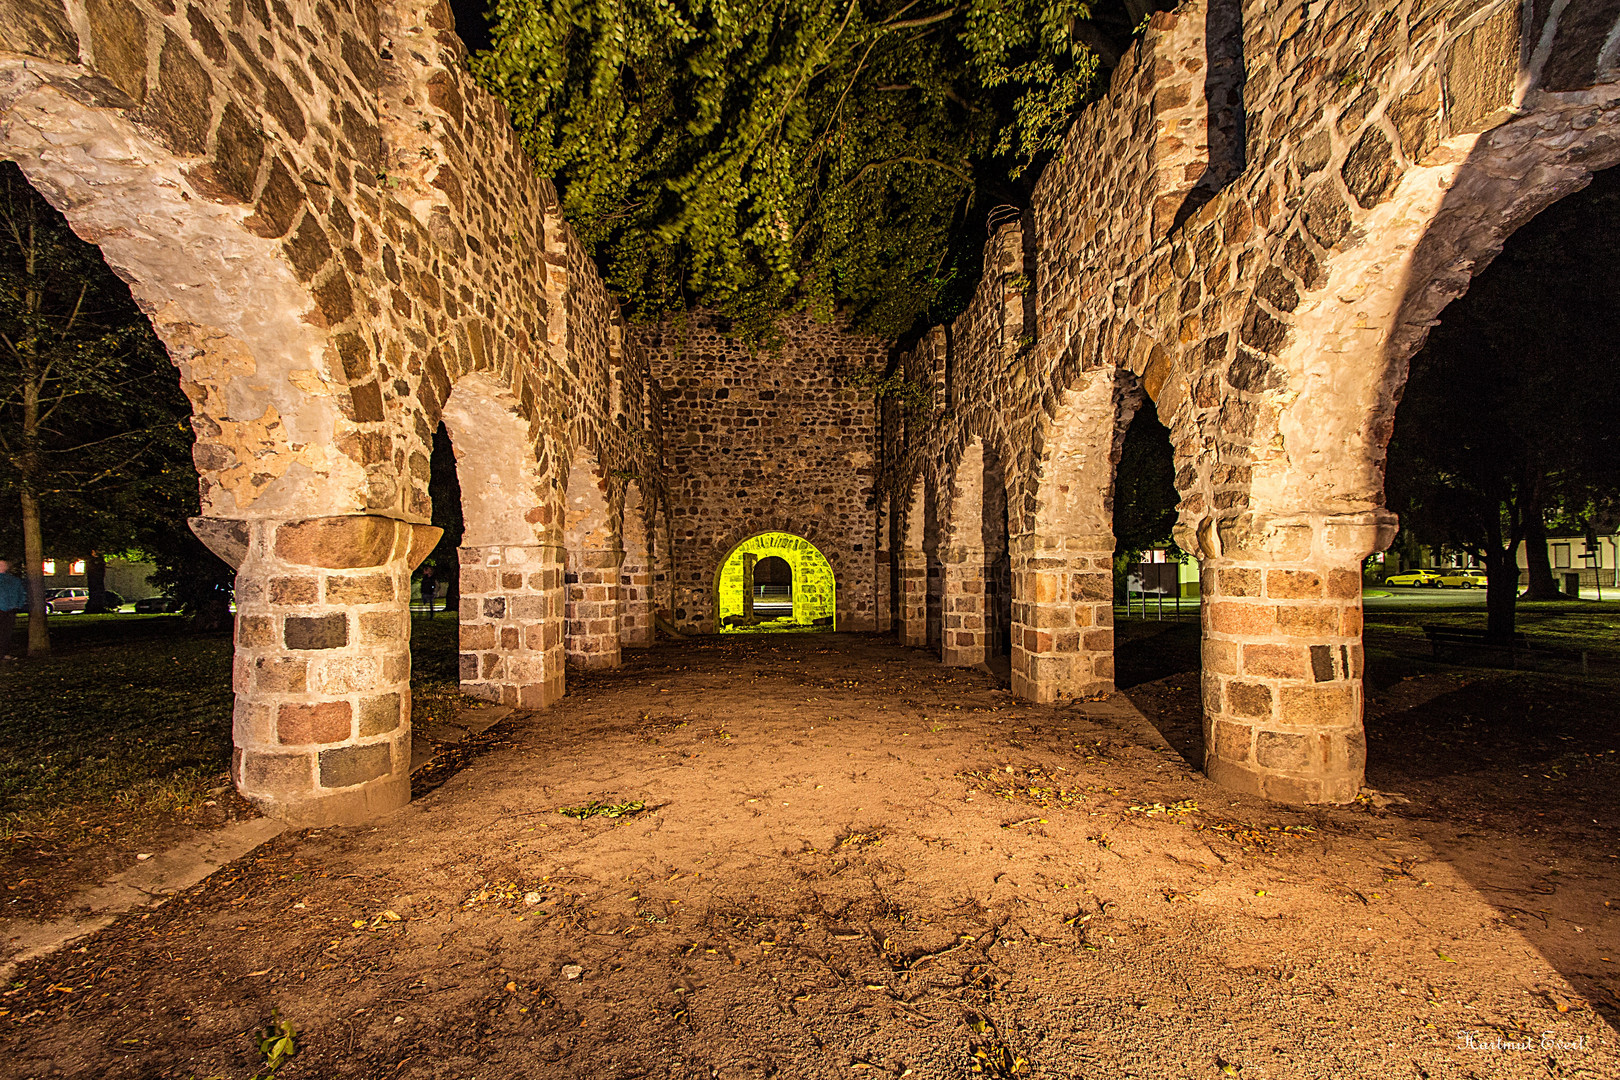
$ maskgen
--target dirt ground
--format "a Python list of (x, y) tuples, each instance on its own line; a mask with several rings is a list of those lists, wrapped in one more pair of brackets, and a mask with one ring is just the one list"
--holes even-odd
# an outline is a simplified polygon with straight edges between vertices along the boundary
[[(1584, 700), (1577, 682), (1556, 708), (1539, 691), (1512, 723), (1514, 674), (1387, 669), (1370, 687), (1371, 793), (1349, 808), (1291, 810), (1215, 789), (1181, 754), (1197, 755), (1197, 675), (1174, 670), (1190, 626), (1121, 632), (1121, 681), (1137, 684), (1112, 701), (1059, 709), (1018, 704), (986, 674), (953, 670), (889, 640), (851, 635), (778, 635), (685, 641), (632, 656), (621, 671), (575, 680), (569, 698), (548, 713), (518, 714), (456, 748), (465, 765), (380, 826), (286, 834), (154, 911), (130, 915), (73, 949), (22, 967), (0, 1001), (0, 1076), (249, 1077), (267, 1065), (254, 1036), (273, 1016), (293, 1026), (298, 1053), (275, 1073), (285, 1078), (660, 1077), (1476, 1077), (1620, 1077), (1620, 814), (1613, 700)], [(575, 818), (557, 812), (596, 804), (623, 812)]]

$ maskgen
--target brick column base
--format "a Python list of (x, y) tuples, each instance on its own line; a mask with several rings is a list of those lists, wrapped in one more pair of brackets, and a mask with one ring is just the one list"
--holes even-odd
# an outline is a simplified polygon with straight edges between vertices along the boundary
[(564, 692), (563, 611), (563, 548), (528, 544), (460, 548), (460, 677), (464, 694), (520, 708), (544, 708), (562, 697)]
[(945, 555), (943, 563), (942, 627), (941, 661), (947, 666), (969, 667), (981, 665), (986, 661), (989, 650), (986, 603), (987, 599), (985, 553), (980, 550), (953, 550)]
[(909, 647), (926, 648), (928, 643), (927, 610), (928, 588), (928, 570), (926, 557), (922, 551), (902, 548), (898, 560), (900, 579), (900, 602), (899, 623), (901, 642)]
[(1366, 754), (1363, 726), (1362, 590), (1360, 564), (1284, 563), (1217, 557), (1205, 560), (1202, 573), (1203, 679), (1205, 766), (1208, 776), (1223, 786), (1289, 803), (1342, 803), (1352, 801), (1362, 787)]
[(653, 616), (653, 574), (650, 566), (626, 561), (620, 566), (620, 643), (622, 648), (641, 648), (653, 646), (655, 639)]
[(621, 662), (620, 623), (620, 568), (623, 553), (615, 549), (587, 549), (567, 552), (565, 649), (567, 664), (582, 669), (617, 668)]
[(1016, 698), (1037, 703), (1053, 703), (1109, 694), (1114, 691), (1113, 620), (1113, 546), (1111, 537), (1088, 550), (1039, 551), (1031, 541), (1015, 541), (1012, 562), (1013, 583), (1011, 689)]
[(404, 806), (410, 795), (410, 573), (436, 542), (442, 530), (375, 516), (343, 516), (286, 521), (193, 520), (196, 533), (237, 569), (233, 779), (241, 793), (268, 815), (300, 827), (359, 823)]
[(875, 601), (874, 605), (875, 631), (882, 633), (890, 632), (894, 627), (893, 601), (891, 592), (893, 571), (890, 552), (886, 551), (875, 552), (874, 577)]

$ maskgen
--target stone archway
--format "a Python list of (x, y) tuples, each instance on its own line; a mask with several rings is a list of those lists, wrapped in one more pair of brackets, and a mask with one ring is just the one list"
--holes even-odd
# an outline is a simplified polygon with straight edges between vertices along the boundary
[(1008, 553), (1006, 480), (1002, 454), (977, 435), (969, 440), (950, 475), (950, 507), (942, 533), (940, 559), (943, 569), (943, 627), (940, 659), (948, 666), (980, 666), (998, 654), (997, 640), (1007, 632), (1001, 599), (1005, 596), (1001, 579)]
[(755, 566), (768, 560), (783, 563), (792, 584), (790, 615), (769, 620), (771, 624), (837, 630), (838, 578), (832, 562), (812, 540), (786, 531), (767, 531), (746, 537), (731, 547), (714, 571), (715, 607), (718, 631), (753, 629), (764, 616), (755, 614)]
[(1032, 531), (1021, 539), (1014, 566), (1016, 607), (1012, 673), (1014, 692), (1028, 701), (1047, 702), (1079, 699), (1113, 692), (1113, 559), (1115, 551), (1112, 510), (1115, 469), (1124, 432), (1141, 399), (1132, 377), (1109, 366), (1081, 372), (1058, 394), (1031, 482), (1034, 506)]
[(535, 449), (536, 441), (518, 398), (487, 373), (470, 373), (455, 383), (440, 414), (454, 447), (465, 525), (459, 552), (462, 605), (460, 612), (461, 681), (463, 693), (508, 705), (539, 709), (564, 695), (562, 578), (564, 561), (555, 480), (545, 474)]
[(898, 620), (901, 641), (907, 645), (920, 648), (928, 645), (927, 600), (929, 588), (927, 556), (925, 550), (930, 484), (920, 475), (910, 486), (901, 523), (901, 534), (896, 556), (896, 566), (899, 579), (897, 591), (899, 600)]

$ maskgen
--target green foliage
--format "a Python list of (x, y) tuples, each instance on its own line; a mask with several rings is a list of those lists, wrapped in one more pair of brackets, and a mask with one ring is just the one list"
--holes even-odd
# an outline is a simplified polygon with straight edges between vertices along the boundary
[(280, 1018), (278, 1010), (272, 1008), (271, 1019), (264, 1028), (255, 1033), (254, 1038), (259, 1053), (264, 1059), (264, 1068), (255, 1074), (253, 1080), (272, 1080), (280, 1068), (298, 1053), (296, 1042), (297, 1032), (291, 1022)]
[[(641, 318), (703, 305), (732, 318), (749, 338), (765, 337), (777, 314), (806, 308), (824, 316), (840, 305), (877, 333), (900, 334), (950, 292), (961, 267), (976, 269), (982, 238), (963, 226), (981, 221), (987, 195), (1059, 145), (1075, 112), (1096, 90), (1098, 60), (1083, 38), (1128, 37), (1132, 1), (1092, 4), (1078, 0), (970, 0), (965, 6), (921, 5), (919, 0), (561, 0), (495, 0), (494, 47), (470, 61), (477, 78), (505, 100), (539, 171), (557, 180), (567, 217), (599, 260), (610, 285)], [(966, 240), (973, 259), (958, 258), (952, 240)]]
[(1113, 526), (1117, 551), (1128, 562), (1137, 562), (1144, 551), (1171, 544), (1171, 535), (1176, 522), (1176, 506), (1180, 498), (1175, 485), (1174, 453), (1169, 431), (1160, 421), (1152, 402), (1146, 402), (1136, 413), (1126, 431), (1116, 471), (1113, 510)]
[(64, 219), (30, 187), (14, 164), (0, 165), (0, 496), (10, 501), (26, 490), (39, 499), (51, 539), (62, 551), (119, 550), (134, 540), (125, 509), (147, 503), (155, 488), (165, 487), (167, 464), (180, 460), (190, 472), (189, 410), (172, 365), (124, 285), (102, 261), (98, 249), (74, 236)]
[(861, 369), (849, 377), (848, 381), (851, 386), (868, 394), (876, 400), (888, 399), (898, 404), (906, 413), (915, 415), (928, 412), (932, 408), (933, 395), (928, 387), (906, 378), (903, 372), (897, 371), (886, 376), (874, 369)]
[(595, 817), (615, 818), (633, 815), (645, 810), (645, 803), (639, 800), (613, 804), (595, 801), (583, 806), (558, 808), (558, 813), (579, 820)]

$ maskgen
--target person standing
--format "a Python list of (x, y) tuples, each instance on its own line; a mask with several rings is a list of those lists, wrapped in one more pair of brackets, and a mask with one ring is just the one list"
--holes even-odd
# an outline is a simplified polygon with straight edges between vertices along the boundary
[(425, 565), (422, 570), (421, 587), (421, 595), (427, 607), (430, 618), (434, 616), (435, 609), (434, 604), (437, 591), (437, 582), (431, 565)]
[(0, 662), (14, 659), (10, 652), (14, 636), (16, 613), (28, 607), (28, 595), (24, 583), (11, 572), (11, 565), (8, 560), (0, 559)]

